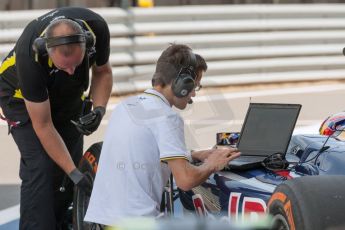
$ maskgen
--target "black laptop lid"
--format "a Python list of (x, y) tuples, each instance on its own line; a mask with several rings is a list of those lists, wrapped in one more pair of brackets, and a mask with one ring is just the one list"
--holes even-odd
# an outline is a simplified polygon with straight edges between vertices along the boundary
[(243, 156), (247, 155), (254, 156), (268, 156), (275, 153), (280, 153), (285, 154), (287, 150), (301, 107), (299, 104), (281, 104), (259, 103), (250, 103), (242, 129), (237, 148), (241, 151)]

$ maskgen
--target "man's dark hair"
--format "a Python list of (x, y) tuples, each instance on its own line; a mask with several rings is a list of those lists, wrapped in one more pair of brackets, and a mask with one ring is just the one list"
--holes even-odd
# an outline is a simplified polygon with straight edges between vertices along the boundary
[(205, 60), (201, 55), (197, 54), (195, 54), (197, 63), (196, 65), (196, 69), (195, 71), (197, 75), (200, 72), (206, 72), (208, 68), (208, 67)]
[(186, 67), (192, 65), (195, 70), (196, 74), (202, 71), (207, 71), (207, 65), (204, 59), (199, 54), (195, 54), (196, 59), (196, 63), (193, 63), (191, 56), (192, 54), (192, 49), (186, 45), (180, 44), (171, 44), (167, 49), (163, 51), (157, 62), (155, 72), (152, 79), (152, 86), (160, 85), (163, 87), (171, 83), (177, 76), (181, 68)]

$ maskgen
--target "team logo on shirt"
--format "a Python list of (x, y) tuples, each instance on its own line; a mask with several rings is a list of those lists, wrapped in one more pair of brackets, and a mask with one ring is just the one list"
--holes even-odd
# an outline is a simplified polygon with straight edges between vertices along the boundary
[[(54, 11), (51, 13), (40, 19), (42, 21), (50, 17), (53, 17), (57, 12), (58, 14), (59, 10), (55, 10), (57, 11)], [(59, 17), (63, 17), (65, 16), (61, 16)], [(54, 19), (52, 21), (56, 19), (54, 17)]]

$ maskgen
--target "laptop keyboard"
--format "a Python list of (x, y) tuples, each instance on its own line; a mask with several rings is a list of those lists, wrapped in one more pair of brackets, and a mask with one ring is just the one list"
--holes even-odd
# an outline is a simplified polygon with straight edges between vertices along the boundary
[(240, 157), (233, 160), (234, 161), (244, 163), (256, 162), (260, 162), (264, 160), (264, 157), (247, 156), (240, 156)]

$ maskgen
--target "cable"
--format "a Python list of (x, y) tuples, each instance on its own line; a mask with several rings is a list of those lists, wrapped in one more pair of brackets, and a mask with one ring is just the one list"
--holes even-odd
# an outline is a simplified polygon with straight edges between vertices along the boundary
[[(285, 159), (285, 154), (283, 154), (279, 152), (272, 154), (264, 159), (261, 164), (262, 164), (262, 166), (269, 170), (273, 171), (286, 170), (284, 169), (288, 170), (293, 169), (296, 165), (300, 163), (301, 162), (290, 162)], [(291, 165), (293, 166), (290, 166)]]
[[(332, 136), (334, 135), (331, 135), (327, 136), (327, 137), (325, 141), (315, 156), (310, 159), (303, 162), (300, 160), (297, 165), (302, 163), (306, 163), (310, 162), (314, 160), (314, 163), (315, 165), (320, 155), (326, 151), (326, 150), (330, 148), (330, 146), (326, 146), (326, 144), (330, 138), (331, 137), (335, 138)], [(342, 130), (337, 130), (336, 128), (336, 131), (340, 131), (341, 132), (345, 131), (344, 129)], [(291, 168), (292, 169), (296, 167), (296, 165)]]
[(289, 162), (284, 159), (283, 158), (283, 154), (278, 152), (270, 155), (263, 160), (261, 164), (262, 164), (262, 166), (268, 169), (273, 171), (280, 170), (287, 168)]
[(330, 146), (326, 146), (324, 145), (328, 142), (329, 138), (333, 135), (329, 135), (326, 140), (323, 144), (321, 148), (320, 148), (318, 152), (315, 156), (308, 160), (303, 162), (299, 162), (302, 163), (307, 163), (313, 161), (315, 158), (315, 162), (314, 162), (315, 164), (317, 160), (320, 155), (326, 150), (330, 148)]
[[(325, 146), (328, 141), (331, 138), (329, 137), (333, 137), (334, 139), (333, 134), (336, 132), (340, 132), (337, 136), (341, 133), (345, 131), (345, 129), (338, 129), (336, 128), (342, 124), (340, 122), (336, 122), (334, 125), (334, 127), (332, 127), (332, 131), (334, 131), (330, 136), (329, 134), (326, 140), (323, 144), (322, 147), (321, 147), (316, 155), (310, 159), (306, 161), (300, 163), (306, 163), (314, 160), (315, 158), (314, 164), (315, 164), (319, 156), (326, 150), (330, 148), (330, 146)], [(343, 122), (343, 120), (340, 121)]]

